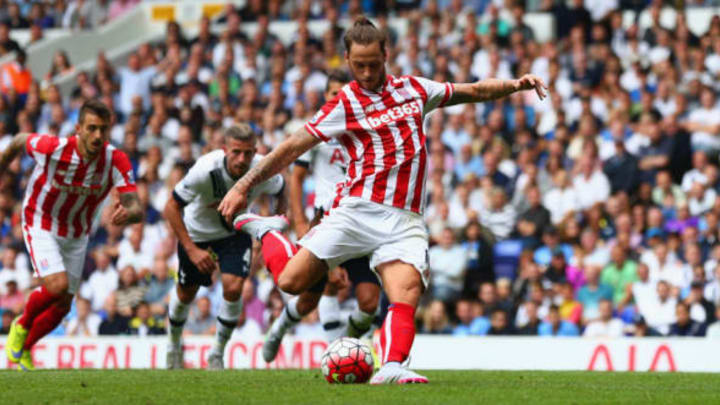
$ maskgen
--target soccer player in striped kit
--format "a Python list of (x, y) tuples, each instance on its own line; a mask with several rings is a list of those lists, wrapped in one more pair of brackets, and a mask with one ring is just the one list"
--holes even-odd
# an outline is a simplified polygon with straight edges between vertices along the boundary
[(124, 153), (108, 143), (112, 112), (98, 100), (88, 100), (81, 107), (75, 134), (64, 139), (48, 135), (22, 133), (16, 135), (0, 157), (0, 174), (4, 174), (9, 165), (22, 151), (26, 151), (36, 162), (26, 190), (22, 210), (22, 223), (24, 239), (37, 277), (41, 279), (41, 287), (32, 292), (22, 314), (13, 321), (6, 344), (7, 358), (22, 370), (34, 370), (30, 351), (35, 343), (58, 326), (70, 309), (72, 300), (80, 284), (90, 229), (97, 210), (114, 186), (119, 195), (119, 201), (115, 203), (111, 219), (112, 223), (119, 226), (139, 222), (143, 219), (142, 209), (136, 190), (132, 167), (128, 158)]
[(370, 267), (378, 273), (391, 304), (381, 331), (382, 367), (371, 379), (372, 384), (428, 383), (428, 379), (402, 366), (409, 354), (415, 336), (414, 315), (421, 295), (427, 287), (429, 273), (427, 260), (428, 234), (422, 215), (426, 198), (427, 155), (426, 137), (422, 125), (424, 117), (433, 109), (455, 104), (481, 102), (501, 98), (518, 91), (535, 90), (541, 99), (545, 96), (545, 86), (537, 76), (527, 75), (515, 80), (490, 79), (464, 84), (440, 83), (414, 76), (394, 77), (386, 74), (385, 35), (366, 18), (359, 17), (345, 35), (345, 59), (355, 80), (342, 88), (337, 97), (327, 102), (305, 126), (281, 144), (237, 182), (217, 208), (229, 219), (246, 205), (246, 194), (255, 186), (287, 166), (303, 153), (322, 141), (339, 138), (350, 158), (346, 180), (338, 192), (329, 215), (299, 241), (301, 248), (290, 257), (281, 248), (282, 242), (270, 236), (264, 219), (240, 215), (235, 220), (235, 226), (261, 239), (268, 267), (277, 277), (280, 289), (291, 294), (299, 294), (321, 279), (328, 270), (349, 259), (370, 256)]

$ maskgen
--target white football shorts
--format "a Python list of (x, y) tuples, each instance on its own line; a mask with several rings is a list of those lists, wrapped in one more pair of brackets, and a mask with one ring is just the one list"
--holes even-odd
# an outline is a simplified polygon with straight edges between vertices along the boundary
[(381, 264), (397, 260), (410, 264), (419, 272), (426, 288), (428, 284), (428, 232), (422, 216), (409, 211), (368, 201), (355, 197), (346, 197), (341, 201), (340, 205), (323, 218), (320, 224), (310, 230), (298, 243), (319, 258), (326, 261), (328, 268), (332, 269), (344, 262), (351, 259), (364, 256), (370, 256), (370, 268), (374, 271)]
[(76, 293), (82, 280), (82, 274), (85, 262), (88, 242), (88, 236), (77, 238), (66, 238), (55, 235), (48, 231), (39, 228), (23, 226), (23, 233), (26, 245), (30, 254), (32, 265), (38, 277), (42, 278), (56, 273), (67, 272), (69, 287), (68, 292), (72, 294)]

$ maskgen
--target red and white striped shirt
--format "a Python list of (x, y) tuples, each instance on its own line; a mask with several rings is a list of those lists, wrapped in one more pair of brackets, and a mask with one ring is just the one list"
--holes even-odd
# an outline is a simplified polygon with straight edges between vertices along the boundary
[(36, 163), (27, 187), (23, 204), (23, 226), (41, 228), (61, 237), (78, 238), (89, 233), (96, 210), (105, 198), (113, 186), (121, 193), (137, 191), (129, 158), (123, 152), (108, 144), (104, 146), (103, 150), (94, 160), (87, 162), (83, 161), (77, 148), (78, 140), (77, 136), (62, 138), (48, 135), (32, 134), (27, 139), (26, 150)]
[(345, 148), (350, 159), (345, 181), (339, 184), (335, 207), (344, 197), (352, 196), (422, 214), (425, 206), (427, 160), (426, 137), (423, 128), (423, 118), (434, 108), (442, 107), (451, 97), (454, 89), (452, 83), (441, 83), (418, 77), (409, 76), (395, 77), (388, 75), (380, 93), (362, 88), (354, 81), (344, 86), (335, 98), (326, 103), (305, 126), (309, 133), (325, 141), (337, 137)]

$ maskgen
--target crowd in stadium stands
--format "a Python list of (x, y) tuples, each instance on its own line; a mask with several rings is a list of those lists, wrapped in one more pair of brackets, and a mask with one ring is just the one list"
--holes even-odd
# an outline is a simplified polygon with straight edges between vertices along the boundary
[[(74, 310), (55, 335), (165, 334), (166, 304), (177, 267), (176, 242), (160, 214), (175, 184), (200, 155), (223, 146), (222, 129), (237, 121), (249, 122), (260, 136), (259, 153), (266, 153), (311, 117), (321, 105), (327, 70), (343, 66), (340, 19), (363, 13), (373, 16), (389, 37), (388, 74), (419, 75), (439, 81), (467, 82), (492, 77), (506, 79), (532, 72), (549, 84), (550, 97), (542, 102), (528, 91), (502, 101), (450, 107), (428, 115), (428, 207), (425, 214), (432, 241), (428, 255), (432, 282), (416, 319), (422, 333), (465, 335), (614, 336), (720, 336), (720, 177), (717, 170), (720, 147), (720, 17), (715, 16), (704, 34), (693, 35), (681, 9), (671, 28), (660, 25), (661, 1), (562, 1), (434, 0), (395, 1), (392, 9), (381, 1), (248, 1), (242, 10), (228, 6), (219, 22), (225, 27), (218, 36), (210, 32), (211, 20), (202, 19), (197, 37), (186, 37), (177, 23), (168, 23), (164, 42), (141, 45), (123, 66), (113, 65), (100, 53), (95, 71), (78, 72), (76, 88), (64, 98), (51, 78), (74, 69), (67, 56), (59, 52), (43, 81), (22, 69), (24, 55), (20, 52), (12, 82), (5, 82), (0, 99), (0, 149), (19, 131), (42, 132), (65, 136), (72, 134), (81, 100), (95, 96), (117, 111), (110, 139), (131, 157), (146, 213), (145, 223), (122, 229), (109, 224), (107, 209), (96, 220), (83, 282)], [(3, 332), (35, 283), (22, 239), (19, 210), (31, 159), (17, 160), (0, 180), (0, 234), (2, 238), (0, 300)], [(15, 50), (7, 29), (23, 27), (95, 26), (137, 1), (0, 1), (0, 49)], [(263, 269), (263, 259), (256, 248), (252, 279), (243, 291), (245, 313), (238, 322), (238, 336), (260, 335), (282, 310), (282, 298)], [(211, 334), (222, 288), (217, 284), (201, 290), (186, 329), (189, 334)], [(554, 40), (542, 43), (522, 18), (527, 10), (549, 12), (555, 17)], [(270, 20), (296, 20), (299, 24), (294, 38), (285, 46), (267, 29)], [(653, 23), (647, 28), (623, 25), (622, 11), (647, 9)], [(302, 336), (322, 334), (315, 312), (294, 330)], [(321, 18), (331, 23), (323, 35), (315, 38), (308, 29), (308, 20)], [(402, 36), (388, 25), (388, 13), (410, 20)], [(246, 21), (258, 21), (258, 31), (249, 37), (240, 27)], [(266, 200), (251, 209), (269, 215), (272, 202)], [(311, 207), (313, 183), (305, 183), (307, 207)], [(348, 288), (339, 293), (345, 306), (353, 305)], [(713, 2), (687, 1), (687, 5), (705, 5)]]

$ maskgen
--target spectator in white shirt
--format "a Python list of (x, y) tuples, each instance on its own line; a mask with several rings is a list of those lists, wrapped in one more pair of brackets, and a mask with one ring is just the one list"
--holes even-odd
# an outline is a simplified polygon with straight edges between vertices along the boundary
[(79, 297), (76, 301), (77, 316), (69, 321), (66, 330), (67, 336), (80, 336), (84, 337), (97, 336), (102, 319), (96, 314), (91, 311), (90, 302), (87, 300)]
[(571, 186), (568, 177), (567, 172), (563, 170), (558, 170), (553, 177), (553, 186), (543, 197), (543, 206), (550, 211), (552, 224), (558, 225), (567, 215), (579, 209), (579, 201), (577, 193)]
[(706, 152), (701, 150), (693, 152), (692, 163), (693, 168), (684, 174), (681, 183), (682, 190), (687, 193), (691, 190), (692, 186), (695, 182), (706, 182), (707, 178), (705, 174), (705, 169), (708, 164), (708, 158)]
[(645, 318), (649, 326), (654, 328), (663, 335), (667, 335), (671, 326), (676, 320), (676, 313), (677, 299), (670, 294), (670, 286), (668, 282), (664, 280), (660, 280), (657, 284), (657, 298), (641, 313)]
[(594, 157), (586, 154), (580, 158), (578, 164), (581, 171), (573, 178), (573, 188), (579, 200), (579, 208), (585, 210), (597, 203), (606, 201), (610, 194), (610, 184), (605, 174), (599, 168)]
[(480, 215), (481, 223), (490, 230), (497, 240), (501, 240), (507, 238), (515, 227), (516, 217), (517, 216), (515, 210), (511, 204), (507, 202), (507, 198), (504, 191), (499, 187), (492, 187), (489, 192), (489, 198), (486, 205), (483, 206)]
[(154, 257), (152, 247), (147, 244), (143, 243), (143, 224), (141, 223), (132, 226), (129, 236), (120, 243), (118, 249), (118, 256), (117, 267), (122, 269), (127, 266), (131, 266), (136, 269), (139, 275), (143, 278), (145, 272), (149, 271), (152, 267)]
[(147, 110), (150, 106), (150, 86), (152, 78), (158, 71), (155, 66), (142, 68), (140, 58), (136, 53), (130, 55), (128, 62), (128, 67), (122, 67), (118, 69), (120, 80), (119, 108), (122, 113), (129, 116), (133, 109), (133, 99), (137, 96), (141, 97), (143, 108)]
[(650, 273), (650, 279), (656, 281), (664, 280), (669, 283), (673, 291), (673, 295), (677, 297), (679, 290), (689, 286), (691, 279), (685, 272), (681, 264), (673, 252), (668, 252), (668, 247), (665, 241), (659, 241), (654, 248), (643, 253), (640, 260), (648, 266)]
[(11, 280), (15, 280), (18, 290), (23, 291), (30, 287), (32, 278), (29, 269), (16, 266), (18, 254), (17, 250), (11, 246), (7, 246), (2, 253), (2, 267), (0, 270), (0, 295), (6, 293), (5, 288), (6, 283)]
[(612, 301), (603, 299), (599, 303), (599, 319), (592, 321), (588, 324), (583, 334), (584, 337), (599, 338), (615, 338), (623, 336), (623, 323), (620, 319), (613, 317)]
[(691, 133), (691, 144), (693, 149), (714, 150), (720, 149), (720, 118), (720, 108), (717, 107), (713, 90), (707, 87), (702, 90), (700, 99), (701, 107), (693, 110), (689, 113), (687, 120), (684, 124), (685, 129)]
[(688, 193), (688, 206), (690, 214), (694, 216), (698, 216), (702, 215), (713, 208), (717, 194), (713, 188), (707, 186), (707, 182), (699, 180), (693, 183), (689, 192)]
[(85, 299), (90, 300), (92, 311), (98, 311), (102, 309), (106, 299), (109, 295), (117, 289), (118, 285), (118, 275), (116, 269), (112, 264), (109, 255), (100, 249), (95, 252), (94, 257), (96, 265), (96, 270), (92, 273), (87, 281), (83, 283), (80, 289), (80, 296)]
[(459, 244), (455, 243), (455, 237), (451, 228), (445, 228), (442, 232), (437, 244), (429, 249), (429, 265), (431, 274), (432, 296), (445, 302), (457, 299), (462, 291), (464, 278), (466, 270), (467, 256), (466, 252)]

